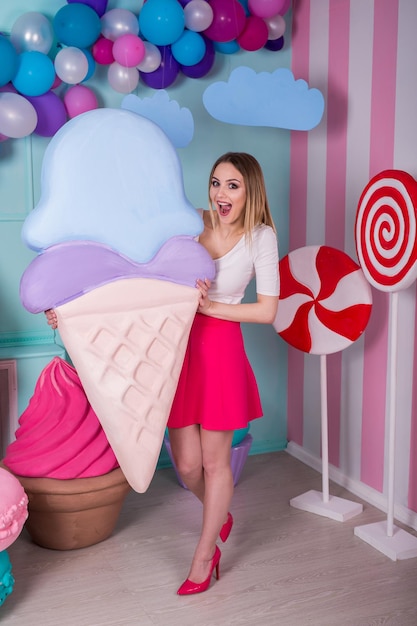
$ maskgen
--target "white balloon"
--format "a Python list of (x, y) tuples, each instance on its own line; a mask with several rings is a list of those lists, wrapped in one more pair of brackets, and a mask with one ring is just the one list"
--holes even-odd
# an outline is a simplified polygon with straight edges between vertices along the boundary
[(200, 32), (208, 28), (211, 24), (213, 20), (213, 10), (206, 0), (191, 0), (184, 8), (185, 26), (190, 30), (196, 32)]
[(139, 31), (139, 22), (137, 16), (130, 10), (119, 8), (108, 10), (101, 18), (102, 29), (101, 30), (102, 35), (107, 39), (114, 41), (120, 36), (126, 34), (131, 34), (138, 35)]
[(116, 62), (114, 62), (109, 66), (107, 75), (110, 86), (116, 91), (126, 94), (130, 93), (137, 87), (139, 80), (139, 71), (134, 67), (125, 67)]
[(64, 82), (68, 84), (77, 84), (83, 81), (87, 74), (89, 69), (88, 60), (85, 54), (77, 47), (70, 46), (60, 50), (55, 58), (54, 65), (57, 76)]
[(160, 66), (161, 62), (161, 53), (157, 46), (150, 42), (144, 41), (145, 51), (145, 55), (141, 63), (137, 65), (137, 69), (145, 73), (153, 72)]
[(10, 35), (10, 40), (18, 52), (31, 51), (37, 51), (46, 54), (50, 51), (54, 38), (54, 34), (52, 25), (48, 18), (41, 13), (37, 12), (28, 12), (21, 15), (15, 22), (12, 27)]
[(25, 98), (22, 95), (11, 92), (4, 92), (0, 94), (0, 133), (5, 136), (12, 138), (21, 138), (31, 134), (36, 128), (38, 121), (37, 113), (33, 105)]
[(265, 18), (264, 20), (268, 28), (268, 40), (274, 40), (278, 39), (284, 35), (286, 28), (286, 23), (284, 17), (279, 14), (269, 18)]

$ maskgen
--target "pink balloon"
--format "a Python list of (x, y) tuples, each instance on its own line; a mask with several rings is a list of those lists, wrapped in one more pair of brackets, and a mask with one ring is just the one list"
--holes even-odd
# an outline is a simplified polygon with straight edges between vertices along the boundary
[(213, 11), (213, 20), (209, 27), (203, 31), (204, 35), (213, 41), (223, 43), (231, 41), (237, 38), (244, 28), (246, 19), (245, 10), (242, 4), (237, 0), (207, 0)]
[(283, 7), (285, 0), (248, 0), (248, 7), (251, 15), (263, 18), (267, 18), (280, 13), (282, 7)]
[(282, 3), (282, 5), (279, 11), (280, 16), (281, 15), (285, 15), (285, 14), (289, 9), (291, 5), (291, 0), (283, 0)]
[(57, 75), (55, 75), (55, 78), (53, 83), (51, 87), (51, 89), (55, 89), (59, 87), (62, 83), (62, 82), (61, 78)]
[(98, 64), (103, 65), (109, 65), (114, 62), (113, 51), (113, 41), (104, 37), (99, 37), (97, 41), (93, 44), (92, 51), (92, 55), (94, 59)]
[(144, 42), (137, 36), (129, 33), (119, 37), (114, 43), (112, 50), (114, 60), (124, 67), (136, 67), (144, 58), (146, 52)]
[(89, 88), (84, 85), (74, 85), (67, 90), (64, 95), (64, 104), (69, 117), (73, 118), (82, 113), (98, 108), (98, 102), (95, 93)]
[(261, 49), (266, 43), (268, 39), (268, 26), (262, 18), (254, 16), (249, 16), (246, 20), (245, 28), (239, 36), (238, 35), (237, 41), (241, 48), (247, 51), (255, 51)]

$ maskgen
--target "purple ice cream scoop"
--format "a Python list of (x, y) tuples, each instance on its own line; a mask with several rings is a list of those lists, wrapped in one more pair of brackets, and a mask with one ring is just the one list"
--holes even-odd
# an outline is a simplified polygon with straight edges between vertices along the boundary
[(185, 236), (177, 236), (168, 240), (151, 260), (145, 263), (136, 263), (107, 246), (96, 242), (82, 241), (65, 242), (48, 248), (34, 259), (23, 274), (20, 285), (20, 298), (25, 308), (32, 313), (38, 313), (63, 304), (109, 282), (127, 278), (150, 278), (164, 280), (188, 286), (195, 287), (197, 279), (214, 279), (214, 263), (205, 248), (191, 237)]

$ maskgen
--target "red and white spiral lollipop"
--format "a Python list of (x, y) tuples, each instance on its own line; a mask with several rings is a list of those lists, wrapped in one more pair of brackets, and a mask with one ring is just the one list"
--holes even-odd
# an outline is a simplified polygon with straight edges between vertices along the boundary
[(276, 331), (287, 343), (307, 353), (325, 355), (340, 351), (349, 346), (360, 337), (366, 327), (371, 313), (372, 301), (371, 288), (358, 264), (342, 251), (328, 246), (307, 246), (291, 252), (280, 261), (279, 265), (281, 285), (280, 299), (276, 318), (273, 324)]
[(367, 279), (377, 289), (389, 292), (402, 290), (412, 284), (417, 277), (417, 230), (416, 226), (417, 182), (410, 174), (399, 170), (385, 170), (372, 178), (363, 191), (358, 204), (355, 229), (355, 235), (358, 258)]

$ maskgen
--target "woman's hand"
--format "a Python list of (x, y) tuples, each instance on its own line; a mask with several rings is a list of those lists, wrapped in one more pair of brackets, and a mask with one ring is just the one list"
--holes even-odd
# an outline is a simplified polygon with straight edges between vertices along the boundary
[(202, 313), (207, 314), (210, 308), (212, 303), (208, 296), (208, 291), (212, 282), (208, 279), (198, 279), (196, 283), (197, 290), (199, 288), (200, 294), (198, 312)]
[(58, 322), (56, 314), (53, 308), (45, 311), (45, 314), (47, 319), (47, 323), (55, 330), (58, 326)]

